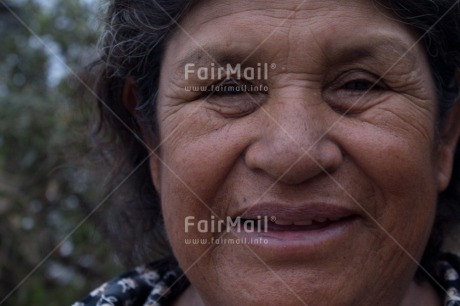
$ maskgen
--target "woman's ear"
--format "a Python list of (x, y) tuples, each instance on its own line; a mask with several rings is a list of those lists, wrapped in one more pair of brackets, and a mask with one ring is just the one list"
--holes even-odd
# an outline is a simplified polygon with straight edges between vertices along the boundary
[[(438, 191), (442, 191), (446, 189), (450, 181), (454, 162), (455, 155), (460, 133), (460, 96), (458, 96), (454, 105), (445, 118), (444, 122), (441, 122), (441, 128), (439, 137), (438, 154)], [(457, 70), (456, 77), (458, 83), (460, 84), (460, 70)]]
[(149, 161), (150, 170), (154, 186), (158, 193), (160, 193), (159, 170), (160, 170), (159, 163), (160, 162), (158, 154), (155, 145), (153, 132), (150, 125), (145, 122), (140, 116), (137, 110), (138, 102), (138, 87), (133, 78), (128, 78), (125, 82), (123, 90), (123, 102), (124, 106), (131, 114), (135, 119), (140, 129), (142, 141), (148, 152), (150, 156)]
[(128, 77), (125, 82), (123, 90), (123, 102), (124, 106), (132, 115), (136, 117), (137, 116), (136, 111), (138, 100), (137, 102), (138, 93), (138, 89), (136, 84), (132, 77)]

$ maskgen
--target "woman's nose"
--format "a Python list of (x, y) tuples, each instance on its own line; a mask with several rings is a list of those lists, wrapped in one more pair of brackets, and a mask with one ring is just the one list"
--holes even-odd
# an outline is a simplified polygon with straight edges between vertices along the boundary
[(325, 172), (332, 173), (339, 167), (343, 159), (341, 148), (335, 140), (329, 137), (330, 120), (326, 120), (326, 114), (331, 111), (328, 106), (318, 104), (309, 106), (299, 104), (297, 100), (262, 109), (266, 128), (260, 131), (259, 137), (247, 149), (245, 156), (246, 165), (252, 170), (261, 170), (276, 180), (289, 184), (299, 184), (315, 177)]

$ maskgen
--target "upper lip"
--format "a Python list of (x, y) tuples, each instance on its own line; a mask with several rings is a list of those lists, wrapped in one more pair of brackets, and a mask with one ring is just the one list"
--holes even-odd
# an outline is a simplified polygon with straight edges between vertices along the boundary
[(273, 203), (260, 203), (251, 207), (238, 210), (235, 214), (230, 217), (235, 218), (239, 217), (243, 219), (257, 219), (261, 217), (269, 217), (272, 221), (277, 220), (289, 223), (309, 221), (316, 221), (323, 222), (326, 220), (330, 220), (335, 221), (353, 216), (357, 216), (359, 214), (354, 210), (349, 208), (327, 203), (312, 203), (297, 205), (292, 205)]

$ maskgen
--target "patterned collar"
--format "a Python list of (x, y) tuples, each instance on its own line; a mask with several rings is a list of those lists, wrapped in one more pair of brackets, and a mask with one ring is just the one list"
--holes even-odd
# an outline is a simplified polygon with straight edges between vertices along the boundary
[[(178, 266), (175, 260), (169, 258), (139, 267), (132, 271), (124, 274), (104, 284), (91, 292), (88, 296), (71, 305), (73, 306), (123, 306), (127, 305), (134, 306), (164, 306), (169, 305), (189, 286), (189, 282)], [(439, 292), (445, 296), (444, 302), (444, 306), (460, 306), (460, 259), (456, 255), (450, 254), (444, 254), (437, 264), (437, 277), (436, 281), (446, 289)]]
[(442, 292), (445, 296), (444, 302), (444, 306), (460, 306), (460, 275), (459, 277), (460, 269), (460, 258), (456, 255), (448, 253), (441, 256), (441, 260), (437, 264), (437, 281), (442, 285), (445, 290), (442, 290)]
[(169, 258), (146, 265), (141, 266), (106, 283), (94, 290), (86, 297), (71, 306), (123, 306), (127, 305), (134, 306), (158, 306), (169, 305), (175, 299), (189, 286), (189, 282), (178, 266), (175, 260)]

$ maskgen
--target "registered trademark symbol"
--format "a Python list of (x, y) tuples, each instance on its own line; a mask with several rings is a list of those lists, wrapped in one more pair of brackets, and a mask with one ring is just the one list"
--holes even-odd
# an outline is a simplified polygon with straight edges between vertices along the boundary
[(277, 221), (276, 220), (276, 218), (277, 217), (274, 216), (270, 217), (270, 220), (273, 222)]
[(276, 64), (274, 63), (273, 62), (270, 66), (271, 69), (276, 69)]

